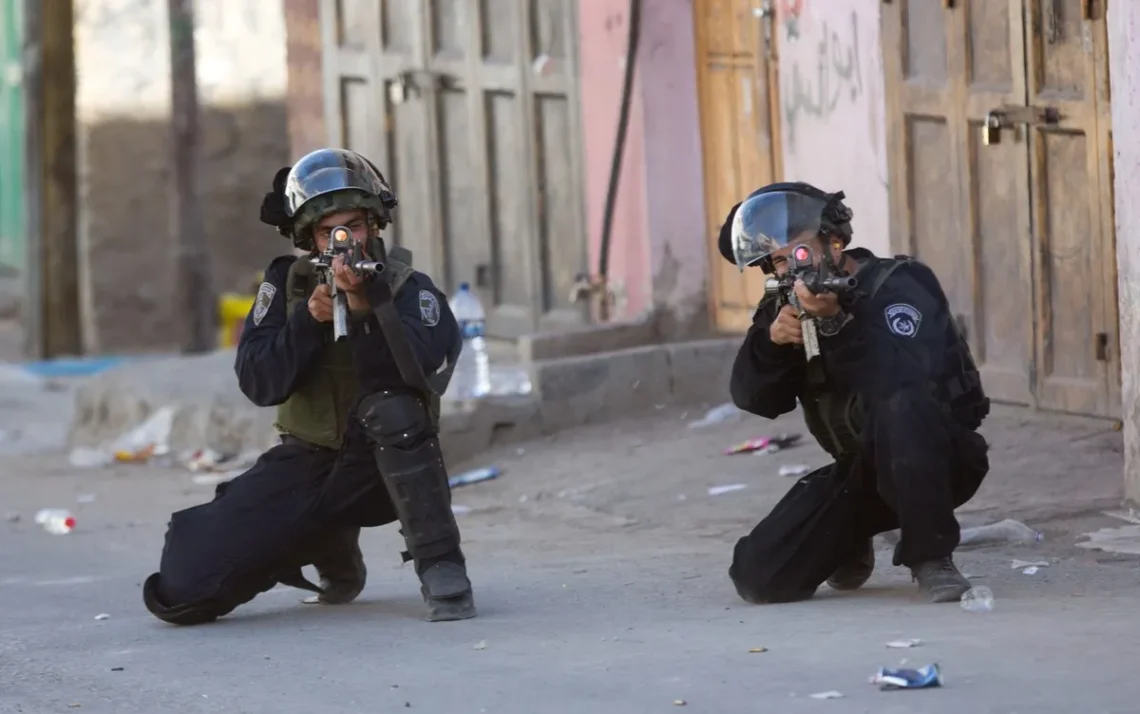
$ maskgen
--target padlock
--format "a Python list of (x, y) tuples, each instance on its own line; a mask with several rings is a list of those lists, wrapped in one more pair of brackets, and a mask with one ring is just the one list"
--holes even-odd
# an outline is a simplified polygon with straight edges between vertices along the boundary
[(986, 115), (982, 128), (983, 140), (983, 145), (987, 146), (999, 144), (1001, 139), (1001, 129), (1002, 123), (1000, 114), (991, 112)]

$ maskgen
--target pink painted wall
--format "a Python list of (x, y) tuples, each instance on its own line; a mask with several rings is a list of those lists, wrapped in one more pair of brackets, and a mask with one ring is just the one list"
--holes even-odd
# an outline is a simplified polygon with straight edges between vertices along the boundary
[[(628, 29), (627, 21), (628, 5), (627, 0), (579, 0), (579, 81), (583, 126), (586, 210), (590, 272), (595, 275), (598, 271), (603, 215), (620, 109)], [(647, 311), (651, 303), (645, 180), (644, 124), (640, 87), (642, 77), (635, 77), (634, 98), (626, 140), (612, 231), (609, 271), (611, 284), (619, 298), (614, 320), (627, 319)]]
[(639, 65), (645, 122), (646, 197), (648, 202), (649, 252), (652, 268), (652, 288), (660, 332), (667, 337), (680, 337), (702, 333), (709, 324), (708, 282), (709, 278), (707, 225), (704, 202), (703, 158), (700, 125), (692, 0), (644, 0)]
[[(708, 271), (704, 222), (703, 187), (691, 0), (643, 0), (638, 59), (630, 124), (627, 136), (612, 235), (610, 280), (619, 297), (614, 321), (655, 319), (664, 337), (682, 336), (702, 331), (708, 322), (705, 288)], [(597, 272), (605, 200), (619, 115), (628, 36), (628, 0), (579, 0), (579, 33), (580, 93), (583, 115), (586, 197), (591, 272)]]

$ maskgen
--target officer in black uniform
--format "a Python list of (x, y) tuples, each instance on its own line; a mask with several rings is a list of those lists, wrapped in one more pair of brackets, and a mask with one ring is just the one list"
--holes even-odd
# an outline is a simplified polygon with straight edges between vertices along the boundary
[[(410, 252), (387, 248), (379, 234), (391, 221), (398, 200), (374, 164), (354, 152), (324, 148), (279, 171), (262, 207), (262, 218), (309, 255), (279, 257), (269, 264), (238, 346), (235, 368), (241, 391), (258, 407), (276, 406), (281, 443), (267, 451), (249, 471), (218, 487), (213, 501), (172, 514), (160, 567), (144, 584), (144, 603), (157, 618), (176, 624), (207, 623), (280, 583), (316, 591), (318, 603), (337, 604), (353, 601), (365, 586), (366, 570), (358, 543), (360, 528), (400, 521), (407, 549), (404, 559), (414, 561), (431, 622), (474, 617), (475, 609), (438, 438), (439, 399), (461, 347), (460, 330), (444, 296), (426, 275), (412, 270)], [(310, 259), (325, 250), (335, 227), (347, 227), (367, 259), (384, 264), (380, 274), (359, 274), (338, 257), (334, 263), (335, 284), (346, 294), (350, 318), (348, 340), (334, 340), (331, 287), (319, 278)], [(320, 587), (307, 582), (299, 569), (311, 563), (319, 571)]]
[(906, 566), (932, 602), (957, 601), (971, 586), (951, 560), (961, 534), (954, 510), (973, 496), (988, 471), (987, 443), (976, 431), (990, 410), (972, 356), (952, 317), (944, 292), (930, 268), (911, 258), (881, 259), (864, 249), (845, 250), (851, 239), (851, 211), (842, 201), (843, 193), (829, 194), (806, 183), (788, 183), (765, 186), (729, 212), (718, 239), (721, 254), (742, 269), (755, 265), (768, 274), (784, 275), (792, 249), (804, 244), (812, 249), (816, 266), (835, 275), (855, 276), (855, 290), (815, 294), (799, 279), (794, 288), (804, 312), (815, 317), (820, 355), (807, 361), (799, 309), (769, 294), (760, 304), (732, 369), (730, 391), (739, 408), (769, 419), (791, 412), (799, 401), (810, 432), (836, 461), (801, 478), (764, 520), (736, 544), (729, 574), (742, 598), (757, 604), (809, 599), (824, 581), (837, 590), (859, 589), (870, 577), (875, 563), (872, 536), (901, 527), (901, 538), (894, 552), (893, 564)]

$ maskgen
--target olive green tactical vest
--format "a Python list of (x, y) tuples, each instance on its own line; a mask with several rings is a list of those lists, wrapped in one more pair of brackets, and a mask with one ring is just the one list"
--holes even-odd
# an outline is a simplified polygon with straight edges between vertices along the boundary
[[(822, 360), (818, 358), (808, 364), (805, 390), (800, 400), (807, 428), (823, 449), (836, 459), (858, 451), (865, 415), (862, 399), (856, 394), (842, 394), (835, 391), (824, 373)], [(863, 298), (870, 302), (889, 276), (906, 260), (881, 260), (868, 269), (862, 280), (871, 279), (871, 289)]]
[[(279, 406), (275, 426), (278, 431), (320, 446), (337, 450), (341, 447), (350, 412), (360, 396), (360, 387), (354, 365), (350, 340), (326, 344), (303, 375), (301, 381), (287, 401)], [(300, 257), (290, 266), (286, 283), (287, 313), (290, 317), (299, 306), (303, 310), (318, 282), (314, 267), (305, 257)], [(407, 257), (407, 263), (390, 255), (382, 276), (388, 281), (393, 296), (397, 295), (412, 272), (410, 252), (403, 251), (400, 257)]]

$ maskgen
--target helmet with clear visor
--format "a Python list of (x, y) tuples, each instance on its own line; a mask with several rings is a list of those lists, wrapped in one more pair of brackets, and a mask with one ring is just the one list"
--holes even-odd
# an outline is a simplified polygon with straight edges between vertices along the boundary
[(824, 194), (816, 196), (793, 190), (775, 190), (755, 194), (744, 201), (736, 210), (731, 229), (731, 246), (736, 265), (742, 271), (747, 267), (759, 264), (764, 267), (763, 261), (781, 248), (812, 239), (821, 233), (825, 223), (825, 214), (832, 202), (831, 196)]

